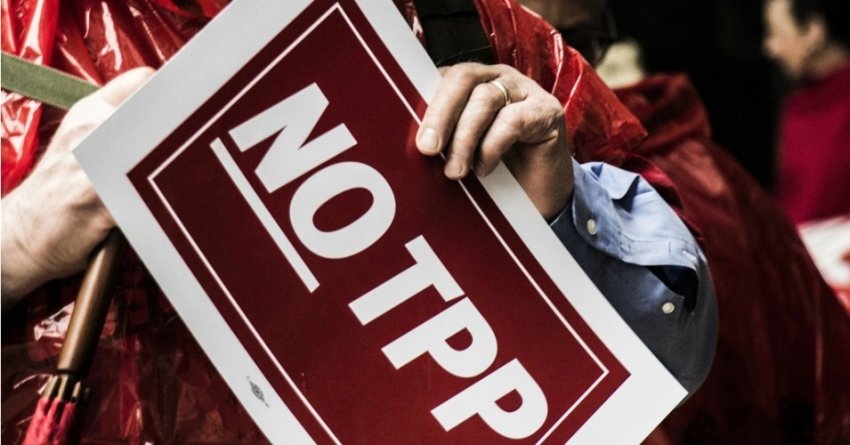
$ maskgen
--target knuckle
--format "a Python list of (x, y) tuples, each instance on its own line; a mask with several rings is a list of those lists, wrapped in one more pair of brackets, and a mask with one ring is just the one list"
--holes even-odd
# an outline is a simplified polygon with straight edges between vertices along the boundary
[(466, 163), (471, 157), (471, 150), (467, 144), (457, 143), (453, 143), (450, 151), (449, 152), (448, 161)]
[(515, 108), (504, 108), (497, 117), (500, 124), (506, 132), (519, 133), (523, 129), (524, 115)]
[(561, 120), (565, 118), (566, 113), (563, 105), (557, 99), (553, 97), (550, 103), (551, 105), (549, 109), (551, 114), (554, 119)]
[(473, 62), (462, 62), (452, 65), (450, 69), (457, 72), (471, 72), (475, 70), (478, 64)]
[(75, 117), (81, 115), (85, 115), (88, 108), (92, 107), (97, 100), (93, 95), (88, 95), (75, 102), (69, 109), (67, 114), (66, 119)]
[(105, 119), (110, 114), (114, 107), (95, 94), (82, 99), (74, 104), (69, 111), (65, 119), (69, 119), (74, 122), (81, 121), (85, 121), (98, 123)]
[(461, 121), (456, 128), (452, 137), (452, 142), (453, 148), (456, 146), (461, 147), (466, 145), (473, 134), (473, 132), (469, 125)]
[(478, 163), (482, 168), (486, 168), (498, 161), (501, 157), (501, 153), (499, 149), (495, 144), (491, 143), (482, 144), (479, 154), (478, 159)]
[(77, 166), (71, 166), (67, 174), (64, 188), (66, 192), (65, 194), (68, 198), (68, 203), (74, 207), (81, 210), (91, 208), (94, 204), (98, 202), (98, 196), (85, 173)]
[(472, 157), (479, 143), (480, 134), (468, 128), (462, 130), (456, 131), (453, 138), (451, 146), (451, 154), (453, 154), (460, 159), (468, 159)]
[(92, 132), (97, 127), (98, 123), (91, 120), (83, 120), (75, 123), (66, 129), (64, 135), (68, 142), (72, 143), (72, 145), (76, 145), (80, 141)]
[(502, 158), (509, 148), (505, 140), (489, 140), (482, 143), (478, 159), (481, 165), (489, 168), (496, 165)]
[(463, 63), (452, 66), (446, 73), (445, 79), (453, 84), (462, 85), (471, 85), (477, 83), (477, 77), (473, 66), (468, 63)]
[(469, 105), (476, 106), (486, 110), (492, 110), (497, 109), (500, 104), (501, 96), (495, 88), (486, 84), (478, 84), (473, 90), (469, 98)]
[(56, 139), (62, 143), (74, 145), (93, 131), (99, 124), (103, 122), (111, 111), (109, 107), (99, 99), (90, 96), (76, 103), (69, 111), (57, 132)]
[(447, 81), (455, 80), (461, 76), (464, 70), (461, 64), (459, 64), (448, 67), (443, 77)]
[(566, 113), (563, 107), (562, 107), (558, 101), (555, 106), (551, 108), (547, 122), (546, 128), (549, 128), (555, 131), (560, 131), (562, 127), (564, 127), (566, 123)]
[(512, 66), (506, 64), (500, 63), (495, 65), (495, 68), (499, 71), (503, 73), (512, 73), (516, 72), (516, 69)]
[(93, 228), (99, 232), (105, 233), (114, 227), (114, 222), (109, 212), (101, 204), (92, 221)]
[(450, 156), (445, 165), (448, 167), (453, 165), (457, 167), (453, 168), (455, 172), (461, 172), (465, 170), (467, 165), (467, 159), (464, 157), (454, 155), (456, 156)]
[(98, 196), (93, 187), (90, 184), (86, 183), (81, 186), (79, 191), (82, 203), (84, 203), (89, 206), (97, 207), (101, 205)]
[(564, 113), (564, 107), (558, 98), (548, 93), (544, 93), (539, 99), (541, 107), (551, 113), (563, 115)]

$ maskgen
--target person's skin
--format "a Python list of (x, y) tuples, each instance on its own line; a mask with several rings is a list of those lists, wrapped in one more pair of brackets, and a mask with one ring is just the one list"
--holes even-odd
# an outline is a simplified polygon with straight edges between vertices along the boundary
[(104, 239), (114, 225), (113, 220), (103, 205), (71, 152), (97, 125), (103, 121), (133, 92), (154, 73), (151, 68), (138, 68), (119, 76), (91, 95), (81, 100), (71, 108), (61, 123), (43, 156), (31, 173), (19, 186), (2, 199), (2, 308), (3, 314), (23, 296), (50, 279), (63, 277), (80, 271), (85, 267), (88, 255), (99, 242)]
[[(417, 147), (423, 155), (434, 156), (445, 151), (446, 158), (445, 173), (449, 179), (461, 179), (471, 171), (480, 177), (488, 175), (503, 160), (543, 217), (551, 220), (569, 203), (573, 188), (571, 151), (567, 141), (563, 108), (558, 100), (533, 81), (509, 66), (462, 63), (443, 70), (443, 78), (433, 100), (427, 110), (417, 136)], [(513, 103), (506, 105), (501, 91), (491, 83), (497, 78), (509, 91)]]
[[(446, 70), (434, 99), (426, 112), (417, 140), (419, 151), (431, 157), (446, 152), (445, 175), (451, 179), (460, 179), (472, 171), (481, 176), (487, 176), (503, 158), (543, 217), (551, 219), (569, 203), (573, 186), (571, 153), (566, 140), (564, 114), (559, 102), (534, 82), (514, 69), (505, 65), (489, 66), (469, 63), (457, 65)], [(2, 306), (4, 312), (22, 297), (48, 280), (65, 276), (82, 270), (91, 251), (108, 233), (115, 224), (70, 151), (79, 143), (154, 72), (149, 69), (137, 69), (118, 77), (95, 93), (76, 104), (65, 117), (41, 160), (28, 178), (2, 200)], [(506, 106), (502, 92), (489, 82), (498, 78), (508, 89), (513, 102)]]
[(611, 13), (606, 8), (607, 4), (606, 0), (519, 0), (523, 5), (538, 14), (562, 34), (565, 43), (581, 53), (590, 64), (596, 66), (602, 62), (608, 48), (617, 38), (616, 28)]
[(850, 58), (847, 48), (829, 39), (826, 25), (823, 19), (815, 15), (805, 23), (798, 23), (792, 13), (790, 0), (768, 0), (765, 5), (764, 14), (767, 31), (764, 42), (764, 49), (768, 56), (776, 60), (792, 80), (817, 80), (827, 76), (843, 66)]

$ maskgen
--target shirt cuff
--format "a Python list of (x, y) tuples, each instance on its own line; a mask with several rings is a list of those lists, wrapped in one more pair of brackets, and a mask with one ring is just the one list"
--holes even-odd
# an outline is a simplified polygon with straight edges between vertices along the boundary
[(598, 250), (627, 263), (642, 266), (666, 266), (685, 267), (695, 271), (699, 268), (701, 251), (687, 228), (651, 186), (637, 174), (619, 169), (603, 163), (589, 163), (582, 165), (573, 159), (574, 188), (571, 200), (549, 225), (557, 232), (565, 230), (573, 231), (588, 244)]

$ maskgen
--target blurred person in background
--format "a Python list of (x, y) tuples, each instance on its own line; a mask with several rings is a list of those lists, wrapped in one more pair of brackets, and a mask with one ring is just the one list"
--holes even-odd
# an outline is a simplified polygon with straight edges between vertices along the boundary
[[(450, 69), (423, 122), (423, 128), (431, 127), (435, 137), (429, 142), (424, 130), (418, 140), (423, 153), (435, 155), (451, 140), (449, 174), (462, 176), (470, 171), (470, 160), (479, 157), (478, 174), (500, 156), (472, 156), (484, 131), (489, 137), (501, 126), (509, 133), (505, 148), (521, 147), (527, 155), (514, 155), (516, 177), (527, 180), (529, 196), (550, 195), (543, 216), (553, 220), (553, 230), (595, 274), (591, 277), (644, 341), (690, 392), (705, 378), (713, 355), (716, 320), (708, 271), (692, 236), (666, 203), (638, 175), (597, 164), (593, 172), (577, 169), (570, 148), (578, 159), (632, 145), (644, 135), (643, 128), (573, 49), (565, 52), (560, 39), (540, 18), (524, 12), (514, 0), (395, 1), (441, 66), (468, 60), (504, 64), (495, 68), (470, 63)], [(3, 203), (3, 253), (30, 254), (21, 247), (46, 246), (36, 250), (32, 263), (20, 261), (3, 264), (4, 323), (3, 330), (3, 443), (19, 441), (29, 421), (38, 390), (64, 336), (70, 296), (79, 286), (78, 277), (47, 281), (81, 268), (87, 251), (113, 224), (67, 150), (111, 111), (145, 76), (122, 74), (137, 66), (160, 66), (223, 6), (213, 1), (195, 3), (148, 0), (125, 2), (58, 2), (46, 0), (23, 0), (3, 9), (3, 46), (40, 64), (50, 64), (105, 87), (80, 103), (63, 118), (33, 100), (3, 91)], [(121, 280), (90, 376), (92, 398), (81, 428), (85, 443), (263, 443), (262, 436), (230, 393), (134, 254), (122, 260)], [(487, 113), (500, 113), (510, 105), (506, 121), (490, 117), (472, 141), (459, 141), (460, 129), (451, 138), (450, 121), (478, 112), (459, 107), (486, 93)], [(92, 233), (69, 233), (66, 226), (81, 227), (87, 219), (96, 219)], [(58, 266), (40, 270), (47, 263), (46, 252), (64, 257)], [(517, 133), (521, 128), (544, 132), (530, 140)], [(486, 86), (486, 80), (499, 76), (503, 89)], [(55, 206), (44, 206), (58, 195), (72, 199)], [(648, 181), (663, 191), (666, 185), (657, 174)], [(73, 194), (62, 177), (77, 176)], [(41, 222), (52, 217), (61, 230)], [(481, 37), (471, 39), (464, 22)], [(565, 132), (564, 114), (569, 115), (570, 133)], [(617, 189), (608, 192), (594, 177)], [(580, 192), (596, 190), (592, 198)], [(43, 239), (48, 232), (63, 235)], [(635, 210), (648, 210), (639, 219)], [(59, 208), (46, 217), (39, 213)]]
[(615, 64), (605, 56), (607, 45), (618, 37), (605, 0), (523, 0), (526, 5), (544, 16), (562, 33), (565, 43), (579, 49), (587, 60), (597, 65), (606, 58), (604, 71), (616, 73), (618, 98), (637, 116), (650, 134), (632, 151), (657, 165), (670, 178), (681, 202), (681, 216), (700, 230), (706, 255), (717, 289), (719, 320), (718, 349), (712, 370), (702, 388), (670, 415), (645, 443), (649, 444), (850, 443), (850, 360), (846, 353), (850, 340), (850, 320), (818, 273), (796, 231), (776, 201), (714, 140), (703, 102), (687, 77), (680, 74), (657, 74), (641, 79), (635, 46), (622, 46), (608, 55), (621, 57)]
[(767, 0), (764, 10), (767, 33), (764, 40), (764, 51), (776, 61), (797, 88), (787, 99), (780, 122), (780, 163), (777, 181), (777, 195), (787, 214), (797, 226), (816, 263), (845, 306), (850, 312), (850, 3), (846, 0)]
[(795, 224), (844, 215), (850, 215), (850, 3), (846, 0), (767, 0), (764, 12), (767, 31), (763, 48), (769, 56), (776, 60), (788, 77), (797, 84), (797, 88), (788, 98), (781, 118), (780, 157), (780, 168), (777, 185), (777, 195), (782, 206)]
[(769, 191), (775, 190), (775, 145), (780, 104), (779, 97), (785, 85), (781, 74), (763, 52), (763, 0), (695, 0), (681, 1), (657, 0), (606, 0), (615, 18), (620, 36), (634, 39), (641, 46), (641, 62), (648, 73), (686, 73), (690, 83), (698, 92), (711, 124), (712, 139), (730, 153), (745, 170)]

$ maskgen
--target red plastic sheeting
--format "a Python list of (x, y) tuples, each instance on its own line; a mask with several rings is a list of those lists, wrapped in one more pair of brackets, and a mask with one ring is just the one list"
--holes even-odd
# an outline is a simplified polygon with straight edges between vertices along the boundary
[(657, 77), (617, 93), (625, 105), (610, 99), (611, 93), (588, 66), (568, 48), (564, 58), (550, 27), (534, 16), (523, 12), (513, 1), (478, 2), (484, 26), (500, 62), (514, 65), (549, 89), (566, 104), (567, 124), (576, 157), (582, 161), (605, 161), (642, 174), (676, 210), (694, 232), (704, 248), (716, 285), (720, 323), (716, 358), (708, 379), (692, 398), (673, 413), (647, 442), (653, 444), (676, 443), (701, 444), (787, 443), (850, 444), (850, 320), (816, 269), (795, 230), (770, 196), (723, 150), (712, 143), (706, 114), (695, 91), (683, 77)]
[[(261, 436), (136, 258), (131, 254), (126, 260), (124, 278), (102, 338), (89, 380), (93, 397), (81, 426), (84, 443), (120, 442), (125, 443), (262, 443)], [(131, 68), (146, 65), (157, 67), (170, 57), (208, 20), (204, 17), (222, 9), (220, 2), (209, 0), (187, 5), (169, 0), (147, 1), (78, 0), (58, 3), (54, 0), (22, 0), (13, 4), (4, 4), (4, 22), (14, 23), (14, 29), (40, 33), (42, 45), (54, 45), (52, 65), (95, 83), (102, 83)], [(3, 443), (19, 442), (35, 406), (38, 392), (52, 370), (59, 350), (78, 283), (78, 277), (45, 285), (12, 311), (3, 324)], [(541, 28), (547, 51), (541, 52), (524, 43), (523, 59), (505, 60), (552, 87), (568, 102), (568, 115), (574, 116), (570, 132), (576, 146), (608, 146), (608, 141), (631, 146), (645, 134), (639, 123), (627, 112), (575, 52), (562, 53), (561, 43), (549, 29)], [(39, 127), (47, 141), (62, 115), (58, 111), (45, 107), (49, 111), (39, 125), (38, 116), (27, 121), (4, 116), (4, 126), (25, 122), (30, 130)], [(517, 43), (516, 31), (498, 15), (487, 16), (487, 8), (500, 2), (479, 2), (483, 19), (494, 18), (488, 33)], [(6, 167), (25, 173), (32, 167), (32, 159), (21, 156), (6, 158), (4, 153), (4, 179)], [(16, 16), (5, 11), (38, 10), (51, 21), (15, 21)], [(398, 0), (397, 5), (416, 31), (421, 32), (411, 0)], [(21, 47), (24, 33), (11, 31), (4, 35), (4, 46)], [(532, 27), (540, 25), (522, 12), (520, 25)], [(9, 150), (18, 153), (25, 152), (27, 146), (16, 142)], [(559, 79), (551, 68), (567, 68)], [(28, 150), (35, 152), (36, 142)], [(501, 30), (494, 34), (493, 25)]]
[[(265, 441), (134, 255), (125, 258), (123, 279), (101, 340), (89, 380), (93, 396), (81, 425), (83, 443), (261, 443)], [(736, 295), (742, 301), (758, 297), (760, 309), (751, 319), (721, 316), (721, 332), (728, 320), (739, 323), (727, 338), (721, 333), (721, 348), (727, 343), (740, 346), (726, 356), (720, 355), (717, 362), (748, 378), (737, 382), (738, 388), (717, 388), (709, 383), (664, 426), (675, 439), (700, 424), (700, 412), (686, 411), (691, 406), (710, 406), (705, 397), (722, 407), (738, 404), (779, 411), (769, 400), (755, 405), (753, 392), (782, 392), (768, 383), (779, 379), (786, 385), (798, 385), (799, 400), (810, 401), (818, 410), (818, 426), (832, 424), (836, 412), (847, 412), (843, 399), (822, 397), (844, 390), (843, 379), (836, 379), (826, 365), (844, 365), (829, 358), (848, 346), (845, 323), (825, 313), (831, 304), (819, 296), (818, 281), (802, 270), (772, 268), (767, 263), (748, 277), (765, 277), (770, 289), (779, 288), (790, 275), (799, 286), (798, 304), (778, 303), (754, 291)], [(29, 44), (36, 59), (100, 84), (126, 70), (141, 65), (160, 66), (223, 6), (224, 1), (109, 1), (3, 0), (3, 49), (20, 54)], [(686, 218), (692, 217), (707, 229), (715, 222), (704, 217), (716, 211), (690, 212), (688, 198), (683, 209), (669, 176), (631, 151), (647, 135), (640, 122), (615, 98), (578, 54), (563, 46), (550, 27), (509, 0), (476, 0), (499, 62), (511, 64), (537, 80), (565, 103), (570, 138), (579, 160), (603, 160), (643, 173)], [(45, 285), (4, 317), (2, 342), (2, 443), (18, 443), (36, 406), (37, 392), (53, 369), (79, 281), (73, 278)], [(39, 123), (39, 105), (27, 100), (16, 106), (3, 94), (3, 191), (8, 191), (28, 172), (40, 144), (34, 136), (37, 128), (46, 141), (62, 114), (46, 106)], [(755, 186), (738, 177), (738, 168), (730, 161), (717, 166), (716, 175), (728, 173), (734, 189), (721, 192), (752, 196), (740, 202), (758, 209), (771, 208), (766, 198), (752, 191)], [(781, 251), (785, 242), (794, 243), (782, 229), (764, 231), (752, 226), (743, 237), (760, 236), (760, 247), (778, 250), (769, 257), (798, 253)], [(780, 350), (770, 348), (770, 330), (759, 332), (762, 326), (782, 327), (797, 366), (779, 365)], [(707, 183), (683, 182), (685, 198), (711, 192), (720, 184), (705, 172)], [(416, 14), (411, 0), (397, 0), (396, 4), (416, 29)], [(666, 172), (681, 182), (686, 170)], [(725, 400), (727, 393), (751, 397)], [(722, 283), (725, 276), (714, 272)]]
[[(122, 286), (118, 289), (95, 358), (89, 380), (92, 398), (81, 419), (82, 443), (182, 444), (199, 443), (241, 444), (266, 442), (264, 438), (234, 397), (136, 257), (130, 253), (124, 261)], [(148, 1), (108, 1), (3, 0), (3, 49), (61, 69), (95, 83), (102, 83), (129, 69), (145, 65), (159, 67), (209, 20), (199, 13), (222, 9), (215, 1), (198, 2), (197, 6), (175, 14), (164, 7)], [(2, 443), (20, 443), (38, 402), (38, 392), (54, 369), (79, 283), (79, 276), (45, 285), (4, 316), (2, 327)], [(3, 192), (8, 192), (31, 168), (42, 143), (47, 141), (63, 115), (61, 111), (3, 92)]]
[(697, 226), (682, 212), (680, 199), (673, 183), (666, 174), (633, 150), (648, 134), (640, 121), (625, 107), (578, 52), (563, 43), (561, 37), (548, 23), (519, 5), (515, 0), (475, 0), (481, 16), (482, 25), (493, 49), (498, 63), (509, 64), (537, 82), (564, 103), (568, 136), (574, 155), (580, 162), (601, 161), (641, 174), (677, 212), (701, 244), (702, 238)]
[(42, 397), (37, 404), (36, 411), (30, 424), (39, 426), (29, 430), (24, 440), (24, 445), (65, 445), (71, 443), (74, 439), (74, 433), (79, 406), (73, 403), (57, 400), (49, 400)]
[[(42, 64), (49, 64), (54, 45), (54, 36), (57, 20), (58, 0), (31, 1), (18, 3), (11, 0), (2, 0), (2, 50), (32, 62)], [(30, 170), (39, 142), (37, 133), (42, 107), (40, 103), (13, 93), (2, 91), (2, 194), (15, 187)]]
[(726, 152), (712, 142), (707, 115), (695, 90), (684, 76), (654, 76), (633, 87), (616, 91), (620, 98), (642, 121), (651, 134), (636, 150), (670, 175), (682, 198), (684, 215), (701, 227), (705, 241), (704, 249), (715, 280), (720, 318), (718, 345), (714, 366), (702, 388), (662, 424), (672, 443), (718, 444), (789, 443), (841, 444), (850, 442), (850, 319), (815, 267), (795, 229), (778, 205)]

